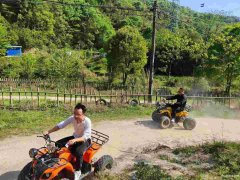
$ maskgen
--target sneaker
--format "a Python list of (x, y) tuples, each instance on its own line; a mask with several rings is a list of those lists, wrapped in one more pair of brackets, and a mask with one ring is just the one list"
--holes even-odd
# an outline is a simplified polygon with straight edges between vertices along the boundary
[(80, 180), (81, 172), (81, 170), (77, 171), (75, 171), (74, 176), (74, 180)]
[(175, 123), (175, 118), (172, 118), (171, 122), (174, 123)]

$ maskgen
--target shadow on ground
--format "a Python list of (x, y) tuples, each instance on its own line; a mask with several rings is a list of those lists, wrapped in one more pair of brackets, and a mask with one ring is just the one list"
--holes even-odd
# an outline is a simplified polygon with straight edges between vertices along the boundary
[[(140, 120), (142, 121), (137, 121), (136, 120), (135, 125), (142, 125), (149, 128), (154, 129), (164, 130), (165, 129), (160, 129), (159, 124), (156, 122), (152, 120)], [(177, 130), (183, 130), (187, 131), (182, 127), (182, 124), (175, 124), (173, 128), (172, 126), (172, 129)]]
[(149, 128), (154, 129), (160, 129), (159, 126), (159, 124), (158, 123), (153, 121), (154, 120), (140, 120), (142, 121), (137, 121), (136, 120), (135, 125), (142, 125)]
[(7, 172), (1, 175), (0, 176), (0, 180), (17, 180), (18, 174), (19, 176), (20, 171), (9, 171), (11, 172)]

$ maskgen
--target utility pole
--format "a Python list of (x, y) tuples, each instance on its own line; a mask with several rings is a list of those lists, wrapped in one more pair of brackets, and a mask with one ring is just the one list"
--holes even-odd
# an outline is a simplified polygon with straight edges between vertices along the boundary
[(156, 39), (156, 24), (157, 8), (157, 1), (155, 0), (153, 6), (152, 10), (153, 12), (152, 32), (152, 54), (150, 62), (150, 67), (149, 80), (148, 97), (148, 102), (151, 103), (152, 101), (153, 89), (153, 85), (154, 69), (155, 52), (156, 42), (155, 43)]

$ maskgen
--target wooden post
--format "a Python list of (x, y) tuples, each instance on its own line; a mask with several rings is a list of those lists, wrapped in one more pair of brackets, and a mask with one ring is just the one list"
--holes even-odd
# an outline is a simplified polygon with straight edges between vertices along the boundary
[(39, 86), (37, 89), (37, 97), (38, 105), (37, 103), (39, 109), (40, 105), (40, 99)]
[(64, 87), (64, 104), (66, 104), (66, 89)]
[(82, 92), (82, 89), (80, 89), (81, 99), (81, 104), (83, 100)]
[(158, 92), (156, 90), (156, 96), (155, 103), (159, 102), (158, 101)]
[(72, 89), (70, 89), (70, 106), (72, 103)]
[(32, 85), (30, 88), (31, 100), (32, 108), (34, 104), (33, 103), (33, 98)]
[(88, 103), (88, 89), (86, 89), (86, 96), (85, 94), (86, 102), (86, 106)]
[(57, 89), (57, 107), (59, 107), (59, 89)]
[(46, 88), (44, 94), (44, 99), (46, 103), (47, 97), (47, 93)]
[(110, 103), (111, 105), (112, 101), (113, 89), (111, 87), (111, 94), (110, 99)]
[(94, 98), (96, 104), (97, 99), (95, 91), (94, 92)]
[(139, 92), (137, 92), (137, 98), (140, 105), (141, 103), (140, 102), (141, 100), (140, 99)]
[(21, 99), (20, 98), (20, 89), (18, 89), (19, 100), (19, 104)]
[(92, 101), (92, 87), (90, 90), (90, 104)]
[(27, 99), (27, 93), (25, 87), (24, 89), (25, 99)]
[(2, 95), (3, 107), (5, 103), (4, 101), (4, 98), (3, 87), (1, 91), (2, 91)]
[[(128, 102), (128, 93), (129, 92), (125, 91), (125, 95), (126, 99), (125, 97), (125, 102), (123, 101), (124, 104)], [(130, 91), (130, 93), (131, 93), (131, 92)], [(130, 95), (130, 97), (131, 97), (131, 96)]]
[(75, 106), (77, 103), (77, 89), (75, 89)]
[(11, 109), (13, 107), (13, 103), (12, 100), (13, 102), (12, 97), (12, 88), (11, 86), (9, 90), (10, 100), (10, 105)]

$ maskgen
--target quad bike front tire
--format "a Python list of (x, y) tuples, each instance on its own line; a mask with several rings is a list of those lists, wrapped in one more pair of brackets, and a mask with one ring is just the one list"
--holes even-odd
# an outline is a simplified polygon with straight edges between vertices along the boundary
[(109, 155), (105, 155), (101, 157), (94, 163), (94, 172), (96, 173), (100, 171), (102, 171), (106, 169), (111, 169), (113, 165), (113, 158)]
[(30, 173), (31, 175), (32, 166), (32, 162), (29, 162), (28, 164), (24, 166), (24, 167), (20, 172), (18, 176), (18, 180), (31, 180), (31, 176)]
[(161, 116), (159, 123), (160, 124), (160, 128), (162, 129), (166, 129), (170, 127), (171, 123), (170, 118), (167, 116)]
[(191, 130), (195, 128), (196, 126), (196, 120), (192, 118), (188, 117), (183, 121), (183, 123), (184, 129), (189, 130)]
[(160, 122), (161, 118), (162, 115), (157, 111), (159, 110), (155, 110), (152, 114), (152, 120), (156, 122)]

